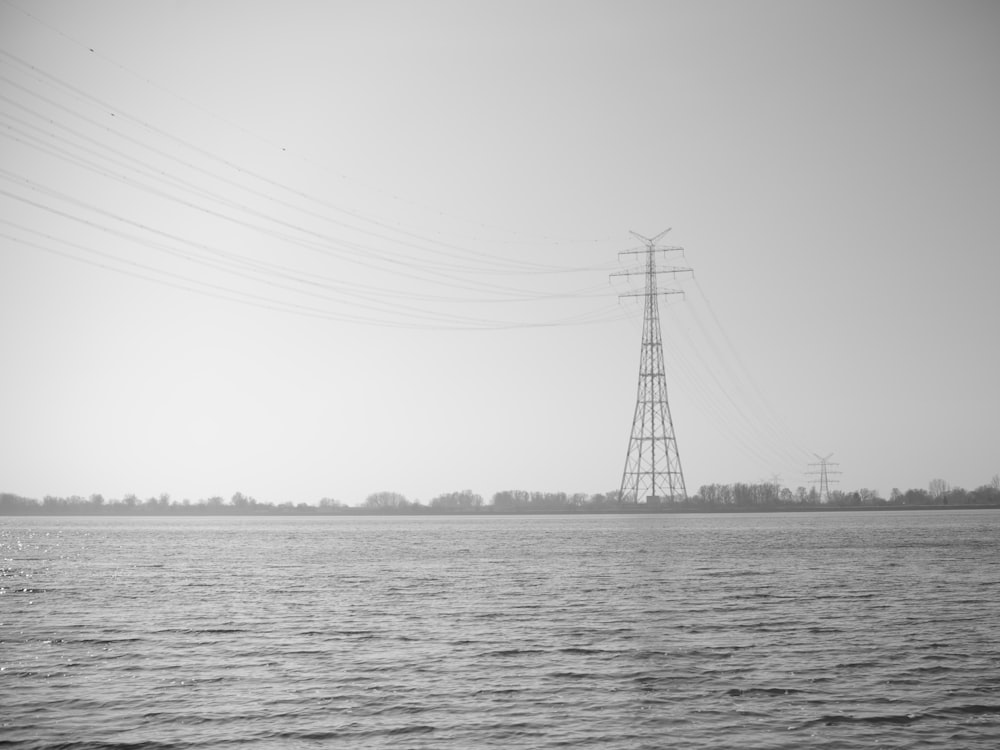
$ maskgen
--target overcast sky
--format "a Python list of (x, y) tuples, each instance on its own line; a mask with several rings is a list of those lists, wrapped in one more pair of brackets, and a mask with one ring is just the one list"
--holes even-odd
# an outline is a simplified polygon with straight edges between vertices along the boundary
[(972, 489), (1000, 472), (1000, 309), (997, 216), (1000, 194), (1000, 4), (989, 2), (128, 2), (0, 2), (0, 490), (30, 495), (169, 493), (176, 499), (245, 493), (270, 502), (362, 501), (371, 492), (390, 489), (424, 501), (458, 489), (602, 492), (619, 487), (634, 407), (642, 316), (638, 278), (608, 276), (629, 267), (630, 229), (685, 247), (664, 261), (694, 269), (660, 305), (670, 400), (686, 485), (779, 479), (788, 487), (809, 486), (809, 462), (832, 452), (843, 490), (924, 487), (934, 477)]

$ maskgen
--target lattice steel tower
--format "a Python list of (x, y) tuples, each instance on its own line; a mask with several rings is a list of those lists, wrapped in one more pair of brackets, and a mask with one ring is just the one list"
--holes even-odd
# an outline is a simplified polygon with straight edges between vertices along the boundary
[(641, 499), (649, 503), (658, 503), (664, 500), (675, 501), (686, 499), (686, 490), (668, 401), (657, 296), (682, 293), (675, 289), (658, 289), (656, 276), (660, 273), (676, 273), (692, 270), (678, 267), (657, 268), (656, 256), (659, 252), (682, 251), (680, 247), (657, 246), (657, 242), (667, 233), (669, 229), (650, 239), (630, 232), (644, 243), (644, 247), (623, 251), (620, 255), (632, 254), (645, 256), (644, 268), (611, 274), (617, 276), (645, 275), (645, 291), (620, 295), (624, 297), (644, 296), (643, 331), (636, 405), (620, 491), (620, 501), (638, 503)]
[(819, 499), (820, 503), (825, 503), (829, 502), (830, 496), (830, 483), (839, 483), (839, 480), (830, 478), (830, 475), (841, 474), (839, 470), (829, 468), (839, 466), (839, 464), (828, 460), (834, 455), (832, 453), (825, 456), (821, 456), (813, 453), (820, 462), (808, 464), (810, 468), (815, 467), (817, 469), (806, 473), (818, 477), (818, 479), (813, 481), (819, 484)]

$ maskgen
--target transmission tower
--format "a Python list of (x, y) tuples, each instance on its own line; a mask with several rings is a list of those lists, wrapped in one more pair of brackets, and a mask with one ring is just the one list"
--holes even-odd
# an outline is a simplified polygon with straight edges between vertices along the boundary
[(638, 503), (642, 499), (649, 503), (684, 500), (687, 495), (668, 402), (658, 304), (658, 295), (681, 294), (680, 290), (670, 289), (658, 290), (657, 274), (687, 272), (689, 268), (669, 267), (657, 269), (656, 254), (683, 250), (679, 247), (657, 246), (657, 242), (670, 230), (668, 229), (651, 239), (629, 232), (644, 243), (642, 247), (624, 251), (618, 255), (645, 255), (643, 267), (617, 273), (611, 276), (644, 275), (645, 291), (619, 295), (623, 297), (644, 296), (643, 331), (636, 405), (620, 491), (620, 502)]
[(813, 482), (819, 486), (819, 499), (821, 503), (825, 503), (829, 502), (829, 487), (830, 483), (839, 483), (838, 479), (830, 479), (830, 476), (842, 473), (836, 469), (840, 463), (834, 463), (829, 461), (833, 454), (831, 453), (824, 457), (814, 454), (819, 461), (808, 465), (811, 468), (816, 467), (815, 470), (807, 472), (807, 474), (817, 477)]

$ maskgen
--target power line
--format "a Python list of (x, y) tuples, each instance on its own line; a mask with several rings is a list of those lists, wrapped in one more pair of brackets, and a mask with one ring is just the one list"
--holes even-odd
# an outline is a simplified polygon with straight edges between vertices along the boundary
[[(397, 288), (336, 274), (255, 259), (244, 253), (213, 247), (199, 238), (164, 229), (78, 197), (82, 191), (71, 194), (47, 186), (42, 182), (3, 169), (3, 176), (16, 187), (4, 195), (45, 212), (128, 241), (131, 248), (144, 248), (248, 281), (267, 284), (281, 291), (326, 299), (332, 291), (340, 299), (373, 300), (381, 314), (404, 316), (409, 328), (416, 319), (458, 328), (497, 328), (595, 324), (621, 319), (621, 310), (605, 305), (541, 317), (529, 307), (541, 303), (598, 301), (611, 295), (599, 285), (556, 288), (550, 283), (535, 289), (484, 280), (485, 275), (552, 277), (593, 271), (585, 267), (563, 267), (519, 261), (457, 247), (435, 246), (368, 231), (368, 242), (310, 227), (240, 201), (228, 187), (310, 219), (330, 222), (330, 215), (299, 204), (300, 197), (326, 206), (322, 201), (273, 180), (268, 184), (296, 195), (295, 203), (279, 197), (269, 188), (263, 190), (246, 180), (257, 173), (225, 160), (220, 161), (237, 179), (204, 168), (201, 164), (124, 132), (120, 122), (131, 117), (112, 110), (107, 124), (4, 77), (8, 87), (81, 122), (89, 133), (8, 96), (0, 96), (11, 107), (0, 114), (6, 121), (2, 135), (17, 143), (130, 190), (129, 198), (141, 195), (256, 233), (265, 240), (286, 243), (382, 277), (389, 275), (408, 285)], [(460, 314), (429, 307), (503, 305), (531, 315), (529, 320)], [(36, 79), (70, 88), (74, 100), (93, 107), (107, 104), (1, 50), (2, 56), (28, 67)], [(200, 161), (213, 155), (134, 118), (141, 132), (196, 151)], [(137, 148), (163, 162), (166, 168), (132, 153)], [(96, 187), (88, 192), (110, 202), (108, 191)], [(356, 232), (362, 228), (334, 221), (334, 226)], [(160, 215), (160, 205), (147, 203), (145, 207)], [(33, 122), (13, 115), (14, 108), (26, 114)], [(394, 248), (404, 247), (417, 252), (405, 254)], [(114, 225), (131, 228), (126, 233)]]
[[(374, 238), (418, 249), (424, 252), (449, 257), (475, 258), (525, 273), (567, 272), (575, 269), (528, 261), (515, 261), (471, 248), (458, 246), (425, 236), (408, 229), (360, 214), (310, 194), (301, 189), (272, 178), (246, 165), (242, 165), (175, 135), (112, 103), (105, 101), (5, 50), (0, 50), (0, 55), (27, 71), (34, 79), (67, 93), (74, 99), (96, 108), (106, 118), (113, 118), (116, 123), (129, 122), (142, 130), (196, 155), (201, 162), (220, 165), (243, 178), (249, 178), (265, 186), (319, 207), (324, 213), (317, 214), (300, 206), (292, 206), (284, 199), (240, 183), (234, 185), (282, 206), (305, 212), (348, 230), (358, 232)], [(98, 123), (37, 92), (5, 79), (11, 85), (58, 108), (83, 118), (98, 127), (108, 129), (110, 125)], [(234, 183), (200, 166), (178, 159), (175, 154), (167, 157), (176, 159), (188, 167), (223, 181)], [(116, 134), (143, 148), (150, 148), (146, 144), (122, 133), (118, 127)], [(350, 217), (361, 224), (333, 218), (331, 213)]]
[[(185, 104), (228, 128), (234, 130), (283, 155), (291, 156), (308, 165), (315, 166), (314, 160), (299, 154), (288, 146), (264, 137), (240, 124), (221, 116), (216, 112), (155, 81), (50, 23), (9, 0), (2, 0), (8, 5), (36, 23), (69, 42), (91, 57), (95, 57), (129, 75), (144, 85)], [(376, 186), (366, 185), (357, 179), (332, 170), (342, 179), (349, 180), (394, 201), (408, 204), (422, 210), (484, 228), (519, 236), (525, 234), (521, 231), (498, 226), (491, 226), (479, 220), (460, 217), (452, 213), (386, 191)], [(560, 238), (549, 235), (541, 235), (534, 239), (521, 239), (501, 240), (501, 244), (518, 244), (543, 242), (547, 245), (560, 244), (570, 244), (576, 246), (586, 243), (608, 242), (613, 238)], [(361, 220), (372, 222), (393, 230), (399, 230), (398, 226), (382, 223), (378, 220), (339, 206), (338, 210)], [(324, 166), (323, 171), (330, 171)]]

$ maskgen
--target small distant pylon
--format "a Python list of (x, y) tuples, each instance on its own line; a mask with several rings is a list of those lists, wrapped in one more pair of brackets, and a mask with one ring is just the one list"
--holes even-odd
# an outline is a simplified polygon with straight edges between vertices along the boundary
[(642, 500), (647, 503), (674, 502), (686, 499), (686, 489), (668, 401), (658, 303), (658, 295), (681, 294), (681, 290), (657, 288), (657, 276), (660, 272), (673, 274), (692, 270), (678, 267), (656, 268), (656, 254), (660, 252), (683, 251), (680, 247), (657, 246), (657, 242), (670, 230), (668, 229), (652, 238), (646, 238), (634, 232), (629, 232), (643, 242), (643, 247), (624, 251), (618, 255), (632, 254), (645, 255), (644, 268), (611, 274), (615, 276), (644, 275), (645, 291), (619, 295), (623, 297), (644, 296), (644, 313), (637, 399), (620, 491), (620, 502), (638, 503)]
[(840, 474), (841, 472), (832, 467), (838, 467), (839, 463), (830, 462), (829, 460), (833, 455), (832, 453), (825, 456), (814, 455), (819, 459), (818, 463), (810, 463), (809, 468), (816, 467), (816, 470), (807, 472), (808, 475), (817, 476), (813, 484), (818, 484), (819, 490), (819, 499), (820, 503), (825, 503), (829, 502), (830, 496), (829, 484), (834, 483), (839, 483), (838, 479), (830, 479), (830, 474)]

